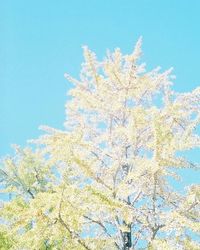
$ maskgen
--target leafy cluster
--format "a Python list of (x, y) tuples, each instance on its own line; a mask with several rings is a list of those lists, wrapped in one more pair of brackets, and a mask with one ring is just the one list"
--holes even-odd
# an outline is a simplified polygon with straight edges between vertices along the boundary
[(84, 46), (84, 55), (85, 61), (82, 65), (79, 81), (66, 74), (66, 78), (75, 86), (68, 92), (72, 98), (67, 102), (65, 127), (63, 131), (47, 127), (41, 127), (46, 133), (34, 142), (34, 149), (15, 147), (16, 153), (14, 157), (6, 157), (3, 161), (0, 176), (4, 193), (8, 194), (8, 198), (3, 203), (1, 211), (0, 249), (7, 249), (25, 250), (34, 249), (77, 249), (100, 250), (123, 249), (123, 231), (132, 231), (132, 249), (172, 250), (179, 249), (187, 250), (192, 249), (200, 249), (197, 239), (200, 228), (199, 214), (200, 187), (194, 184), (186, 188), (186, 193), (179, 193), (171, 183), (171, 178), (179, 179), (178, 170), (185, 168), (198, 168), (198, 164), (189, 161), (184, 155), (187, 150), (191, 150), (200, 146), (200, 137), (198, 133), (198, 126), (200, 122), (200, 87), (188, 93), (175, 93), (171, 88), (172, 83), (171, 70), (162, 73), (158, 68), (149, 72), (145, 71), (145, 65), (140, 63), (141, 51), (141, 38), (137, 43), (132, 54), (123, 56), (119, 48), (112, 53), (108, 52), (107, 56), (101, 63), (96, 59), (96, 55)]

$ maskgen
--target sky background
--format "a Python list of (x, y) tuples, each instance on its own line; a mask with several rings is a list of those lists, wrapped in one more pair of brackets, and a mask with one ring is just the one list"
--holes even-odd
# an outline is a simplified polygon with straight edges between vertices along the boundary
[[(81, 63), (83, 59), (81, 46), (87, 45), (97, 53), (98, 58), (103, 58), (108, 48), (112, 50), (116, 47), (121, 47), (123, 54), (131, 52), (139, 36), (143, 36), (143, 61), (147, 63), (147, 70), (160, 65), (164, 71), (173, 65), (176, 78), (174, 85), (174, 89), (181, 92), (190, 91), (200, 85), (200, 32), (199, 28), (200, 22), (200, 0), (169, 0), (165, 1), (155, 0), (89, 0), (61, 0), (57, 1), (37, 0), (32, 1), (22, 0), (0, 0), (0, 107), (0, 156), (12, 153), (11, 144), (25, 145), (28, 139), (37, 138), (41, 133), (37, 128), (43, 124), (62, 129), (65, 117), (65, 111), (66, 93), (70, 86), (64, 77), (65, 71), (78, 78)], [(198, 175), (192, 172), (185, 172), (184, 177), (186, 182), (198, 182)], [(189, 156), (197, 161), (200, 154), (198, 149)]]

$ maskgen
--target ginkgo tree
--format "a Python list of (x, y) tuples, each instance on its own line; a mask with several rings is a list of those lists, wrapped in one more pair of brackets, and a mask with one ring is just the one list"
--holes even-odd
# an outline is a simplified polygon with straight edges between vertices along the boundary
[[(198, 163), (192, 162), (186, 158), (186, 151), (200, 147), (200, 137), (198, 133), (200, 118), (200, 87), (188, 93), (177, 93), (171, 89), (173, 77), (170, 70), (161, 73), (159, 67), (147, 73), (144, 64), (140, 62), (141, 52), (141, 38), (130, 55), (123, 55), (118, 47), (113, 53), (109, 52), (103, 61), (98, 61), (95, 54), (86, 47), (83, 48), (85, 60), (78, 80), (65, 73), (65, 78), (75, 86), (68, 91), (71, 98), (67, 101), (65, 127), (63, 131), (43, 126), (44, 135), (31, 142), (33, 146), (22, 148), (15, 146), (15, 155), (7, 157), (2, 161), (1, 175), (2, 191), (10, 196), (4, 201), (1, 207), (0, 249), (6, 249), (27, 250), (32, 249), (78, 249), (98, 250), (131, 249), (167, 250), (180, 249), (186, 250), (193, 249), (200, 249), (198, 241), (198, 234), (200, 230), (200, 186), (194, 184), (184, 188), (184, 192), (179, 192), (172, 180), (180, 181), (179, 170), (186, 168), (198, 170)], [(124, 235), (130, 235), (131, 246), (126, 246)]]

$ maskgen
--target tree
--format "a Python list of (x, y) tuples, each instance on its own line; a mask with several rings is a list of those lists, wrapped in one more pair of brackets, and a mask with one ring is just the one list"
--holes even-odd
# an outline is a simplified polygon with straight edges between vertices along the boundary
[(79, 81), (66, 74), (65, 76), (74, 86), (69, 93), (71, 97), (66, 106), (66, 118), (64, 131), (46, 127), (41, 127), (46, 133), (38, 139), (33, 141), (34, 145), (25, 149), (15, 146), (16, 153), (14, 157), (5, 157), (1, 171), (1, 179), (3, 186), (3, 192), (9, 193), (10, 197), (2, 206), (1, 213), (3, 229), (1, 233), (3, 241), (7, 242), (5, 249), (100, 249), (124, 249), (124, 234), (131, 231), (132, 249), (152, 249), (156, 250), (165, 249), (200, 249), (197, 238), (200, 228), (199, 200), (200, 196), (200, 189), (198, 185), (190, 185), (185, 193), (178, 192), (172, 183), (172, 179), (179, 181), (179, 170), (185, 168), (198, 169), (198, 164), (190, 162), (185, 156), (186, 151), (200, 146), (200, 138), (198, 134), (198, 126), (200, 122), (200, 87), (188, 93), (176, 93), (171, 89), (172, 81), (171, 70), (161, 73), (158, 68), (149, 72), (145, 72), (145, 65), (140, 63), (141, 49), (141, 39), (139, 39), (133, 52), (129, 55), (122, 56), (120, 49), (116, 49), (113, 53), (108, 52), (107, 57), (101, 62), (97, 61), (95, 54), (84, 46), (84, 60)]

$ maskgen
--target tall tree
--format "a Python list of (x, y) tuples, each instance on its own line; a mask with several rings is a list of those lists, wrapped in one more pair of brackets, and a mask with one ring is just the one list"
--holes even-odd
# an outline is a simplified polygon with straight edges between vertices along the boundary
[(172, 81), (171, 70), (161, 73), (158, 68), (149, 72), (145, 72), (145, 65), (140, 63), (141, 51), (141, 39), (139, 39), (132, 54), (123, 56), (119, 48), (112, 53), (108, 52), (107, 57), (101, 62), (97, 61), (95, 54), (84, 46), (84, 60), (79, 81), (66, 74), (66, 78), (75, 86), (68, 92), (72, 98), (67, 102), (65, 127), (64, 131), (42, 126), (45, 135), (34, 141), (34, 149), (15, 147), (16, 156), (5, 158), (1, 172), (1, 179), (3, 186), (3, 191), (10, 194), (9, 200), (5, 201), (1, 209), (2, 227), (0, 236), (4, 245), (4, 249), (89, 249), (129, 249), (124, 247), (124, 236), (131, 234), (132, 245), (130, 249), (185, 249), (200, 249), (197, 238), (200, 228), (200, 216), (199, 209), (200, 189), (198, 185), (192, 185), (186, 188), (184, 192), (178, 192), (172, 180), (180, 181), (179, 170), (185, 168), (198, 169), (198, 164), (189, 161), (185, 156), (186, 151), (200, 146), (200, 138), (198, 134), (198, 126), (200, 122), (200, 87), (188, 93), (176, 93), (171, 89)]

